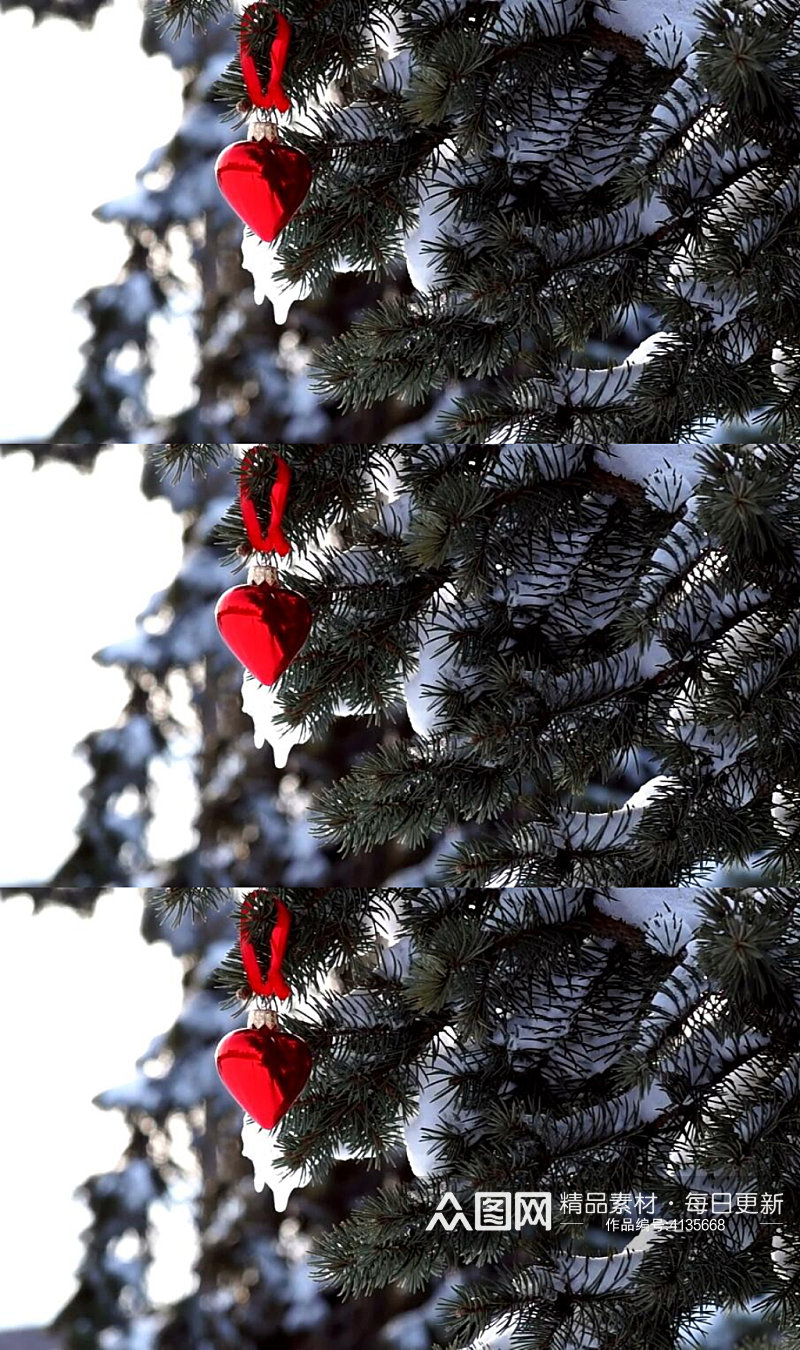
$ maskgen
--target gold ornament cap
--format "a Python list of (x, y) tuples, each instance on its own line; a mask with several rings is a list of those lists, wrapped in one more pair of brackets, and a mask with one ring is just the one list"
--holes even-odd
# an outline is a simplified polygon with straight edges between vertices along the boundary
[(278, 580), (278, 573), (276, 568), (265, 561), (263, 555), (255, 554), (251, 559), (248, 565), (247, 576), (248, 584), (255, 585), (266, 583), (275, 586)]
[(266, 121), (254, 120), (249, 123), (247, 139), (253, 141), (260, 141), (265, 140), (273, 142), (277, 142), (278, 138), (278, 129), (275, 123)]

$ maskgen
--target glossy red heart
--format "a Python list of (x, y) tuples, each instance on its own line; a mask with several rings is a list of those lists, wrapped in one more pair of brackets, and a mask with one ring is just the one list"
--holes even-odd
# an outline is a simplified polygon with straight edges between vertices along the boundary
[(311, 1051), (305, 1041), (274, 1028), (241, 1028), (230, 1033), (220, 1042), (216, 1052), (217, 1069), (226, 1088), (247, 1114), (265, 1129), (273, 1129), (292, 1105), (308, 1080), (312, 1065)]
[(274, 241), (300, 207), (310, 187), (312, 176), (311, 164), (304, 152), (265, 139), (232, 143), (217, 158), (215, 173), (220, 191), (237, 215), (265, 242)]
[(288, 667), (307, 639), (313, 620), (311, 609), (304, 597), (266, 582), (233, 587), (222, 595), (216, 606), (216, 622), (224, 642), (247, 669), (265, 685), (272, 685)]

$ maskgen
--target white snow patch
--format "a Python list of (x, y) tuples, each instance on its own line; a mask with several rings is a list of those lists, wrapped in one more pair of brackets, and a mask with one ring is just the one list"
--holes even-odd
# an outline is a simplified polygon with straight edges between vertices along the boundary
[(470, 1344), (467, 1350), (511, 1350), (512, 1344), (512, 1337), (516, 1328), (516, 1317), (509, 1325), (509, 1319), (505, 1316), (496, 1320)]
[(794, 1280), (800, 1272), (800, 1257), (796, 1240), (792, 1241), (786, 1238), (783, 1231), (779, 1230), (773, 1235), (771, 1258), (773, 1267), (778, 1277), (783, 1280), (790, 1281)]
[(774, 347), (772, 353), (771, 368), (773, 379), (783, 394), (791, 394), (800, 382), (800, 349), (795, 345), (786, 343)]
[(462, 243), (475, 237), (475, 227), (455, 223), (452, 219), (452, 204), (449, 191), (455, 177), (455, 169), (445, 167), (442, 161), (453, 161), (458, 153), (455, 141), (447, 140), (438, 147), (437, 165), (420, 173), (417, 224), (407, 232), (404, 242), (404, 251), (408, 273), (415, 290), (426, 295), (441, 279), (441, 263), (434, 250), (435, 244), (449, 238), (457, 239)]
[(660, 332), (647, 336), (623, 362), (615, 366), (597, 369), (576, 367), (559, 374), (557, 387), (554, 395), (556, 402), (598, 407), (625, 402), (634, 393), (649, 362), (661, 354), (673, 341), (670, 335)]
[(700, 35), (701, 30), (695, 0), (634, 0), (610, 0), (607, 11), (602, 15), (602, 22), (608, 26), (646, 44), (651, 59), (655, 59), (662, 46), (656, 36), (658, 30), (673, 29), (677, 37), (681, 39), (681, 52), (676, 59), (688, 54), (691, 47)]
[[(459, 666), (457, 676), (453, 650), (447, 638), (448, 631), (456, 628), (455, 615), (443, 602), (437, 615), (420, 625), (418, 665), (416, 671), (405, 680), (405, 697), (408, 716), (416, 735), (425, 736), (437, 730), (441, 723), (441, 717), (434, 704), (435, 694), (431, 691), (445, 678), (453, 682), (465, 673)], [(459, 604), (451, 588), (444, 588), (441, 595), (452, 601), (454, 606)]]
[(304, 1173), (291, 1172), (278, 1163), (280, 1148), (276, 1133), (263, 1128), (245, 1114), (242, 1131), (242, 1152), (254, 1165), (254, 1189), (260, 1193), (266, 1188), (272, 1193), (274, 1207), (277, 1212), (285, 1212), (293, 1190), (306, 1184), (307, 1180)]
[(435, 1172), (440, 1163), (437, 1141), (428, 1137), (428, 1131), (461, 1122), (467, 1128), (474, 1123), (475, 1113), (464, 1113), (453, 1100), (454, 1094), (449, 1082), (448, 1055), (458, 1041), (452, 1029), (445, 1028), (433, 1043), (420, 1069), (420, 1093), (416, 1112), (404, 1125), (404, 1138), (409, 1164), (416, 1178), (426, 1178)]
[(242, 687), (242, 706), (244, 713), (252, 719), (254, 728), (254, 744), (259, 749), (268, 743), (272, 750), (276, 768), (285, 768), (292, 749), (303, 741), (297, 729), (279, 723), (277, 719), (282, 710), (275, 687), (263, 685), (249, 673), (245, 671)]
[(311, 281), (305, 279), (292, 285), (278, 279), (282, 264), (278, 255), (280, 240), (269, 243), (263, 241), (252, 231), (245, 227), (242, 244), (242, 257), (243, 267), (252, 274), (253, 279), (255, 304), (261, 304), (267, 299), (272, 306), (275, 322), (280, 325), (285, 324), (292, 304), (305, 299), (311, 294)]
[[(685, 481), (684, 500), (702, 477), (702, 470), (698, 457), (700, 446), (696, 444), (677, 445), (673, 444), (612, 444), (608, 450), (597, 450), (595, 460), (598, 466), (643, 485), (646, 491), (655, 491), (660, 476), (670, 472), (681, 477)], [(653, 486), (650, 482), (651, 476), (655, 476)]]
[(690, 942), (703, 917), (697, 891), (688, 889), (630, 888), (612, 888), (607, 895), (596, 899), (597, 908), (602, 912), (641, 929), (649, 945), (663, 954), (674, 954)]

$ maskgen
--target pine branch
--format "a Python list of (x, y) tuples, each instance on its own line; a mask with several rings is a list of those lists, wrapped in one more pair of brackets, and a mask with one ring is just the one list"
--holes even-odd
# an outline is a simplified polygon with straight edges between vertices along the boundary
[(225, 462), (230, 455), (233, 447), (228, 445), (200, 444), (152, 446), (148, 448), (149, 459), (161, 476), (176, 482), (191, 469), (192, 476), (199, 477), (207, 473), (212, 467)]
[(160, 30), (174, 37), (179, 36), (188, 26), (196, 31), (204, 31), (217, 21), (231, 12), (230, 0), (151, 0), (151, 16)]
[(175, 928), (188, 916), (194, 921), (204, 919), (229, 901), (231, 895), (227, 890), (211, 887), (197, 887), (189, 889), (170, 888), (162, 890), (155, 890), (148, 893), (148, 901), (162, 918), (170, 918)]
[[(279, 1162), (300, 1174), (293, 1204), (317, 1224), (313, 1263), (315, 1276), (346, 1300), (373, 1296), (385, 1289), (428, 1290), (439, 1274), (467, 1268), (480, 1276), (451, 1286), (438, 1337), (465, 1348), (512, 1325), (517, 1337), (538, 1347), (573, 1344), (577, 1327), (598, 1341), (643, 1350), (674, 1350), (706, 1308), (766, 1307), (779, 1324), (796, 1325), (796, 1214), (800, 1091), (797, 1044), (800, 979), (800, 905), (793, 889), (652, 890), (652, 914), (642, 893), (614, 887), (261, 889), (246, 896), (259, 963), (267, 969), (275, 897), (285, 900), (293, 919), (287, 974), (303, 1005), (280, 1016), (283, 1029), (306, 1040), (314, 1057), (311, 1077), (279, 1128)], [(216, 1141), (207, 1223), (215, 1289), (237, 1287), (255, 1241), (265, 1242), (263, 1205), (252, 1210), (253, 1230), (243, 1237), (222, 1208), (233, 1195), (246, 1206), (253, 1189), (239, 1172), (219, 1191), (218, 1150), (239, 1154), (241, 1116), (208, 1073), (220, 1023), (205, 961), (189, 967), (195, 986), (173, 1034), (147, 1056), (162, 1055), (165, 1068), (104, 1097), (104, 1106), (124, 1106), (137, 1145), (132, 1155), (153, 1167), (152, 1123), (170, 1140), (167, 1122), (203, 1107)], [(145, 1234), (155, 1187), (130, 1186), (126, 1170), (111, 1173), (90, 1190), (98, 1248), (108, 1247), (109, 1280), (119, 1279), (112, 1240), (123, 1218)], [(455, 1196), (471, 1221), (477, 1192), (501, 1197), (523, 1190), (552, 1196), (552, 1224), (429, 1226), (446, 1191)], [(689, 1200), (724, 1196), (753, 1202), (710, 1224), (692, 1224)], [(647, 1199), (662, 1230), (635, 1237), (637, 1225), (607, 1224), (604, 1215)], [(95, 1292), (106, 1270), (93, 1252), (81, 1275)], [(331, 1223), (320, 1222), (320, 1207), (331, 1183), (338, 1199)], [(242, 979), (233, 952), (223, 964), (225, 988)], [(357, 1203), (341, 1204), (344, 1178), (358, 1178)], [(219, 1227), (222, 1216), (230, 1268), (220, 1265)], [(761, 1198), (781, 1198), (783, 1209), (762, 1207)], [(592, 1194), (613, 1206), (589, 1209)], [(206, 939), (196, 934), (193, 951), (200, 957)]]

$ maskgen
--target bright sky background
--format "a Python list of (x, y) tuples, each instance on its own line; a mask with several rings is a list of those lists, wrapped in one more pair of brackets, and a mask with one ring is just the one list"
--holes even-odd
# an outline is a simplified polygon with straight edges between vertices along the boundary
[(87, 765), (72, 752), (88, 731), (115, 724), (126, 702), (127, 684), (120, 670), (100, 668), (91, 658), (100, 647), (134, 635), (136, 615), (144, 609), (153, 593), (172, 581), (181, 561), (181, 524), (164, 499), (148, 502), (139, 491), (143, 452), (134, 446), (115, 446), (100, 454), (91, 476), (63, 463), (49, 463), (34, 473), (30, 453), (17, 452), (0, 457), (0, 594), (3, 616), (4, 652), (0, 667), (0, 739), (3, 767), (0, 777), (0, 884), (34, 884), (48, 881), (72, 848), (81, 811), (80, 790), (90, 777)]
[[(19, 896), (0, 902), (0, 1024), (2, 1028), (4, 1108), (0, 1113), (3, 1221), (0, 1225), (0, 1328), (47, 1324), (75, 1290), (74, 1271), (82, 1256), (80, 1234), (88, 1222), (89, 1210), (73, 1195), (89, 1174), (115, 1169), (129, 1138), (122, 1116), (94, 1108), (91, 1099), (105, 1089), (133, 1080), (136, 1060), (146, 1051), (152, 1038), (172, 1025), (181, 1007), (181, 968), (164, 943), (149, 946), (138, 936), (143, 903), (137, 891), (117, 890), (99, 899), (95, 917), (86, 919), (60, 906), (49, 907), (34, 919), (31, 897)], [(174, 1271), (181, 1282), (186, 1272)]]
[(92, 29), (86, 30), (65, 19), (47, 18), (36, 28), (28, 8), (0, 15), (0, 124), (3, 128), (4, 209), (0, 217), (0, 292), (3, 302), (3, 322), (0, 326), (0, 368), (3, 372), (3, 393), (0, 408), (0, 441), (45, 440), (72, 405), (74, 384), (83, 367), (79, 347), (91, 331), (85, 319), (72, 311), (75, 302), (89, 287), (114, 281), (128, 253), (122, 227), (93, 220), (91, 212), (106, 201), (129, 194), (152, 149), (170, 139), (181, 117), (181, 79), (165, 55), (147, 58), (139, 46), (143, 12), (137, 0), (118, 0), (100, 11)]

